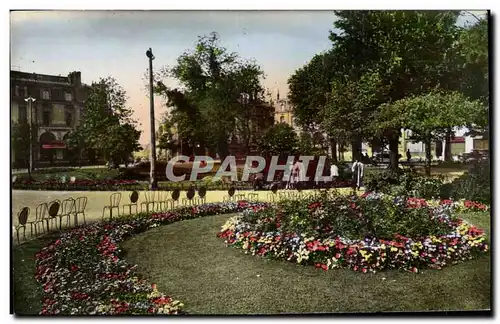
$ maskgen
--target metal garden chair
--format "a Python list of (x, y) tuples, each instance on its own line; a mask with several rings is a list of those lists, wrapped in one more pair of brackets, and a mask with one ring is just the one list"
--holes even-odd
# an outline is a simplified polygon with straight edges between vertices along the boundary
[(75, 200), (72, 198), (66, 198), (68, 199), (63, 200), (61, 206), (61, 210), (60, 208), (61, 213), (58, 215), (59, 221), (59, 229), (62, 229), (62, 220), (63, 218), (67, 218), (67, 225), (69, 228), (70, 224), (70, 216), (75, 214)]
[(198, 191), (198, 197), (199, 195), (198, 202), (201, 204), (205, 204), (206, 202), (206, 194), (207, 192), (206, 187), (201, 187)]
[(156, 191), (146, 191), (145, 190), (144, 195), (146, 201), (141, 203), (141, 211), (143, 211), (143, 206), (145, 206), (146, 212), (149, 212), (150, 210), (150, 205), (151, 207), (151, 211), (153, 211), (155, 206)]
[(234, 201), (235, 188), (234, 187), (230, 187), (228, 191), (228, 195), (224, 196), (223, 198), (223, 202), (229, 202)]
[[(38, 234), (37, 227), (40, 222), (42, 226), (42, 231), (45, 233), (44, 221), (47, 219), (48, 213), (48, 207), (47, 203), (41, 203), (36, 207), (35, 214), (35, 221), (33, 222), (35, 225), (35, 235), (37, 235)], [(48, 233), (48, 228), (47, 231)]]
[(24, 241), (26, 238), (26, 226), (28, 218), (30, 212), (30, 208), (28, 207), (23, 207), (18, 213), (18, 224), (15, 228), (18, 244), (20, 243), (19, 232), (20, 229), (23, 228), (23, 235)]
[(155, 210), (160, 211), (166, 210), (167, 208), (166, 206), (168, 205), (167, 200), (168, 202), (168, 192), (166, 191), (158, 191), (156, 195), (156, 198), (154, 202), (155, 206)]
[(48, 233), (50, 230), (50, 224), (54, 221), (56, 221), (56, 228), (57, 226), (57, 220), (56, 218), (59, 212), (60, 206), (61, 206), (61, 202), (60, 201), (56, 199), (48, 204), (48, 216), (49, 217), (45, 218), (45, 221)]
[(171, 195), (171, 199), (168, 200), (168, 202), (170, 205), (172, 209), (179, 205), (180, 192), (181, 191), (177, 188), (173, 190)]
[(117, 208), (117, 212), (118, 216), (120, 215), (120, 211), (119, 206), (121, 199), (121, 193), (112, 193), (110, 197), (110, 205), (104, 206), (103, 209), (102, 217), (102, 221), (104, 221), (105, 211), (108, 210), (109, 210), (110, 214), (110, 220), (112, 219), (113, 211), (113, 209)]
[(129, 214), (132, 214), (132, 207), (135, 207), (136, 214), (138, 211), (138, 207), (137, 202), (139, 198), (139, 194), (137, 191), (133, 191), (129, 196), (130, 202), (129, 204), (124, 204), (122, 208), (123, 208), (123, 215), (125, 212), (125, 207), (128, 207), (129, 209)]
[(83, 217), (84, 224), (86, 224), (85, 211), (85, 210), (87, 203), (87, 197), (78, 197), (75, 201), (75, 225), (78, 225), (78, 216), (80, 213)]
[(182, 202), (183, 206), (193, 205), (193, 199), (195, 195), (195, 191), (192, 187), (188, 189), (186, 193), (186, 197), (182, 199)]

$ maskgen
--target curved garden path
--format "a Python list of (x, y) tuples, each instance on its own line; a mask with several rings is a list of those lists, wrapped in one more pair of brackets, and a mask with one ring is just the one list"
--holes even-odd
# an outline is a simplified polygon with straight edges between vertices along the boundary
[(333, 312), (365, 312), (439, 310), (467, 310), (490, 309), (490, 259), (488, 255), (460, 264), (446, 267), (442, 270), (425, 270), (418, 274), (395, 271), (389, 271), (372, 274), (363, 274), (343, 269), (323, 271), (310, 266), (302, 266), (283, 261), (272, 261), (260, 257), (244, 254), (241, 250), (225, 247), (223, 240), (216, 237), (217, 230), (231, 215), (220, 215), (184, 221), (152, 229), (128, 240), (122, 245), (127, 260), (133, 264), (138, 264), (138, 271), (150, 281), (157, 283), (159, 290), (170, 294), (184, 303), (186, 311), (192, 314), (259, 314)]

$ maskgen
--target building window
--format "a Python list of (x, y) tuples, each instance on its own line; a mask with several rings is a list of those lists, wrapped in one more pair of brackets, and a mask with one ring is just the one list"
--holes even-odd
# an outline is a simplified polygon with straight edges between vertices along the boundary
[(50, 100), (50, 94), (49, 90), (44, 89), (43, 91), (42, 89), (42, 99), (46, 100)]
[(15, 96), (19, 96), (19, 87), (17, 84), (15, 87)]
[(72, 106), (69, 106), (65, 107), (65, 116), (66, 126), (72, 126), (73, 124), (73, 108)]
[(27, 97), (28, 97), (28, 87), (26, 86), (24, 86), (24, 96)]
[(18, 109), (18, 119), (19, 123), (27, 123), (27, 107), (25, 106), (19, 106)]
[(68, 92), (65, 92), (65, 101), (69, 101), (68, 102), (72, 101), (72, 93)]
[(44, 105), (43, 110), (43, 125), (46, 126), (50, 125), (51, 120), (52, 110), (50, 106), (48, 105)]

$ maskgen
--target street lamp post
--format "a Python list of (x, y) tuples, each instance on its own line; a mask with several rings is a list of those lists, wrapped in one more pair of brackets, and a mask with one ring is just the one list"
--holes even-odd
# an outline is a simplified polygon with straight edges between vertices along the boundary
[(156, 153), (155, 132), (155, 128), (154, 105), (153, 80), (153, 66), (152, 62), (155, 58), (151, 48), (149, 48), (146, 53), (146, 55), (149, 59), (149, 70), (150, 104), (150, 116), (151, 138), (151, 146), (150, 169), (150, 189), (154, 190), (157, 189), (157, 183), (155, 175)]
[[(247, 93), (240, 93), (241, 101), (242, 102), (244, 106), (245, 114), (249, 114), (249, 115), (251, 120), (251, 115), (248, 111), (248, 105), (250, 97), (251, 96)], [(247, 120), (247, 129), (248, 133), (246, 135), (246, 139), (244, 144), (245, 146), (245, 148), (244, 148), (247, 155), (249, 154), (249, 148), (250, 128), (248, 123), (251, 121)]]
[(32, 119), (33, 115), (32, 110), (33, 112), (33, 104), (36, 100), (37, 99), (31, 97), (24, 99), (27, 103), (28, 102), (30, 118), (29, 116), (29, 167), (30, 175), (33, 170), (34, 170), (33, 155), (33, 123)]

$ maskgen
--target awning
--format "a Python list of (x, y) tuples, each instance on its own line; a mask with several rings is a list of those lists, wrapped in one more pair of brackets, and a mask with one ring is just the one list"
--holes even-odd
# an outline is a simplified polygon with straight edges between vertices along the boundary
[(42, 144), (42, 148), (45, 149), (62, 149), (66, 148), (66, 145), (64, 141), (54, 141), (48, 144)]

